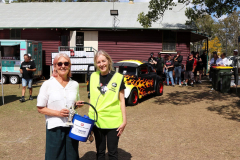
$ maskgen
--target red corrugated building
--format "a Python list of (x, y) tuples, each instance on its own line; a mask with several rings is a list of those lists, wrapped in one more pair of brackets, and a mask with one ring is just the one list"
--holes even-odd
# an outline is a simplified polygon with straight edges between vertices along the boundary
[[(58, 46), (69, 46), (74, 47), (79, 45), (85, 47), (92, 47), (97, 50), (103, 50), (107, 51), (115, 62), (126, 59), (148, 60), (150, 52), (154, 52), (156, 56), (158, 52), (175, 54), (177, 51), (181, 51), (185, 61), (190, 50), (190, 42), (195, 42), (208, 38), (204, 35), (194, 33), (195, 28), (185, 25), (187, 19), (185, 15), (185, 8), (183, 4), (179, 4), (171, 9), (167, 10), (162, 20), (152, 24), (152, 27), (146, 29), (141, 26), (137, 20), (138, 13), (148, 11), (148, 3), (137, 3), (131, 4), (118, 2), (114, 4), (114, 9), (118, 11), (119, 15), (115, 18), (109, 14), (113, 7), (113, 3), (93, 2), (81, 3), (75, 2), (69, 3), (63, 2), (61, 3), (13, 3), (8, 5), (4, 4), (0, 4), (1, 13), (5, 13), (0, 18), (0, 39), (23, 39), (41, 41), (43, 52), (43, 66), (45, 66), (45, 74), (50, 74), (49, 69), (51, 65), (51, 52), (58, 52)], [(11, 15), (4, 12), (5, 11), (11, 10)]]

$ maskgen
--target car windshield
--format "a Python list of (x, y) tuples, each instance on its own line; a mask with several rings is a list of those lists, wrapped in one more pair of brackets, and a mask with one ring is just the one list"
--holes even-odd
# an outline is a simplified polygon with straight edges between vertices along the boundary
[(136, 75), (136, 67), (122, 66), (120, 66), (119, 69), (119, 73), (123, 74), (124, 75)]

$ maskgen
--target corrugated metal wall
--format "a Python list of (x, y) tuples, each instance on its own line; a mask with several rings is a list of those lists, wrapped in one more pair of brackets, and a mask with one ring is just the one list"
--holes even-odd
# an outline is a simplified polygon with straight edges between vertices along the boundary
[(188, 55), (190, 52), (190, 43), (191, 33), (189, 32), (178, 32), (177, 34), (177, 38), (176, 51), (181, 51), (181, 55), (183, 56), (183, 64), (185, 65)]
[(0, 30), (0, 39), (9, 39), (10, 37), (10, 30)]
[(132, 59), (145, 60), (147, 61), (150, 55), (150, 52), (154, 52), (156, 56), (159, 51), (162, 51), (162, 33), (161, 31), (143, 30), (144, 31), (138, 30), (131, 30), (129, 31), (99, 31), (98, 48), (98, 50), (104, 50), (109, 53), (114, 62), (121, 61), (119, 60)]
[(62, 45), (61, 44), (61, 37), (62, 35), (66, 35), (69, 36), (70, 32), (65, 30), (60, 30), (52, 29), (54, 30), (48, 29), (27, 29), (22, 31), (22, 35), (21, 38), (23, 39), (40, 41), (42, 42), (43, 58), (43, 65), (51, 65), (52, 61), (51, 60), (51, 53), (54, 52), (58, 52), (58, 46)]
[[(70, 31), (68, 30), (64, 30), (58, 29), (56, 32), (56, 29), (50, 30), (52, 29), (24, 29), (26, 30), (21, 30), (21, 39), (28, 40), (42, 41), (43, 59), (43, 65), (51, 65), (51, 53), (54, 52), (58, 52), (58, 46), (62, 45), (61, 44), (61, 35), (67, 35), (69, 38)], [(0, 39), (10, 39), (10, 34), (9, 30), (0, 30)], [(68, 42), (69, 44), (69, 40), (68, 38)]]

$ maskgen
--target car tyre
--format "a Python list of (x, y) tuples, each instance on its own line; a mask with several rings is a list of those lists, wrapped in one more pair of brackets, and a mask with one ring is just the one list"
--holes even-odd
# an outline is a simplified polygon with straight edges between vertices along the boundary
[(159, 81), (156, 87), (156, 95), (159, 96), (163, 95), (163, 82), (161, 81)]
[(19, 76), (15, 75), (9, 77), (9, 82), (12, 84), (18, 84), (20, 80)]
[(138, 103), (138, 92), (136, 88), (132, 89), (132, 90), (130, 94), (128, 99), (128, 103), (127, 104), (131, 106), (137, 105)]
[(1, 83), (6, 84), (7, 83), (8, 77), (4, 75), (2, 75)]

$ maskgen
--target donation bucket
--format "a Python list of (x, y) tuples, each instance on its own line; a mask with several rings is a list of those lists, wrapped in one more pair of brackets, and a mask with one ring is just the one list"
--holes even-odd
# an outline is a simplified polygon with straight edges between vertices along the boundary
[(98, 116), (96, 109), (90, 104), (86, 102), (83, 103), (91, 106), (94, 110), (96, 114), (96, 120), (93, 120), (89, 118), (89, 117), (85, 115), (83, 116), (75, 114), (72, 121), (73, 121), (73, 125), (70, 131), (69, 136), (71, 138), (79, 141), (86, 142), (90, 133), (91, 133), (93, 127), (95, 122), (97, 122)]

